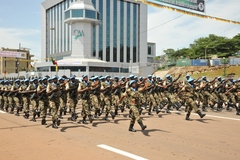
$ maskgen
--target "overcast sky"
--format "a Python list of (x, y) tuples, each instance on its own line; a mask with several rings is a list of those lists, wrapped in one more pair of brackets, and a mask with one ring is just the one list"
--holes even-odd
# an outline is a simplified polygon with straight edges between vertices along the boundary
[[(239, 25), (212, 20), (204, 19), (183, 14), (165, 9), (162, 9), (154, 7), (148, 7), (148, 42), (155, 42), (157, 46), (157, 55), (163, 54), (163, 50), (170, 48), (179, 49), (186, 47), (196, 39), (207, 36), (210, 34), (215, 34), (219, 36), (225, 36), (230, 38), (240, 33), (240, 25)], [(18, 48), (20, 42), (22, 47), (30, 48), (31, 54), (34, 54), (36, 58), (40, 59), (41, 51), (41, 19), (40, 6), (43, 0), (13, 0), (9, 1), (5, 0), (0, 0), (0, 47)], [(239, 6), (240, 8), (240, 0), (207, 0), (206, 7), (206, 14), (231, 20), (240, 21)]]

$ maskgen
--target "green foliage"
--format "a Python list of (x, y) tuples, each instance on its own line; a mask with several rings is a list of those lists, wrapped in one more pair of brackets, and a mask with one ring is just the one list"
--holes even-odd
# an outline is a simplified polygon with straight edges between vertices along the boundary
[(198, 39), (196, 39), (193, 43), (189, 45), (189, 48), (184, 48), (174, 51), (176, 50), (169, 48), (171, 49), (164, 50), (164, 53), (171, 59), (178, 59), (183, 57), (188, 58), (194, 59), (201, 58), (210, 58), (212, 54), (213, 55), (218, 55), (219, 58), (228, 57), (234, 55), (240, 50), (240, 34), (239, 34), (235, 36), (231, 39), (221, 36), (217, 36), (213, 34), (211, 34), (207, 37), (202, 37)]

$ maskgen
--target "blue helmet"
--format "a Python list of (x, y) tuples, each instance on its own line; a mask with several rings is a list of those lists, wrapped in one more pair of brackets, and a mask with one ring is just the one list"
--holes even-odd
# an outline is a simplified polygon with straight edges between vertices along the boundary
[(117, 76), (115, 76), (114, 79), (119, 79), (119, 77)]
[(134, 78), (134, 75), (132, 74), (128, 77), (130, 78)]
[(16, 79), (15, 82), (15, 83), (20, 82), (20, 79)]
[(167, 74), (166, 77), (167, 79), (171, 77), (171, 75)]
[(188, 75), (187, 73), (186, 77), (190, 77), (189, 73)]
[(240, 78), (239, 77), (238, 82), (240, 82)]
[(52, 80), (57, 79), (59, 78), (55, 75), (55, 76), (52, 77)]
[(43, 77), (42, 80), (42, 81), (47, 80), (47, 77)]
[(25, 79), (24, 82), (29, 82), (29, 79)]
[(123, 76), (122, 75), (121, 80), (125, 79), (125, 76)]
[(111, 78), (111, 76), (107, 75), (106, 74), (105, 78)]
[(205, 79), (206, 77), (207, 76), (202, 76), (202, 79)]
[(148, 75), (148, 78), (151, 78), (152, 76), (153, 75)]
[(129, 86), (130, 86), (137, 81), (133, 80), (131, 80), (129, 84)]
[(193, 78), (189, 78), (191, 79), (187, 80), (189, 83), (195, 80)]
[(83, 78), (88, 77), (88, 75), (83, 75), (82, 78), (85, 79)]

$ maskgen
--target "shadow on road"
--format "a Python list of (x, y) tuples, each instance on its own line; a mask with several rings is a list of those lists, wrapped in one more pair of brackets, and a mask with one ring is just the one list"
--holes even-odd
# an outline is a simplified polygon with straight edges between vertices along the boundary
[(147, 130), (147, 129), (143, 131), (140, 131), (146, 136), (150, 136), (149, 133), (152, 132), (160, 132), (171, 133), (171, 132), (163, 130), (157, 129), (153, 129)]
[(66, 132), (67, 129), (69, 129), (81, 127), (89, 129), (91, 129), (91, 128), (84, 125), (76, 125), (74, 126), (62, 127), (60, 131), (62, 132)]
[(40, 126), (40, 124), (36, 124), (34, 125), (26, 125), (28, 126), (25, 125), (13, 127), (10, 127), (0, 128), (0, 130), (10, 129), (10, 130), (19, 128), (23, 128), (36, 126)]
[(198, 121), (199, 122), (208, 124), (208, 121), (215, 121), (217, 120), (209, 119), (197, 119), (192, 121)]

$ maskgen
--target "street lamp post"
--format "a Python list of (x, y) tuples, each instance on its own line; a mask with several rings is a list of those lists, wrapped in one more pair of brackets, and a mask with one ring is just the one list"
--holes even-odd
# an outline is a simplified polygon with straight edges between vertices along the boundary
[(222, 62), (224, 66), (223, 67), (223, 75), (225, 78), (226, 74), (226, 69), (227, 59), (224, 57), (223, 56)]
[(17, 60), (17, 72), (18, 74), (17, 78), (19, 78), (19, 63), (20, 65), (18, 58)]

